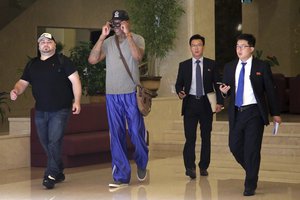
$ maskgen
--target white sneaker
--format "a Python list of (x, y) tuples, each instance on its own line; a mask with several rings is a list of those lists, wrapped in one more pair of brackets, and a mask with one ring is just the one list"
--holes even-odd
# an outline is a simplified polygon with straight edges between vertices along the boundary
[(125, 187), (129, 185), (128, 183), (123, 183), (119, 181), (114, 181), (114, 182), (109, 184), (109, 187), (112, 188), (118, 188)]
[(123, 183), (119, 181), (115, 181), (115, 182), (109, 184), (109, 192), (115, 192), (119, 190), (120, 189), (126, 188), (129, 184), (127, 183)]

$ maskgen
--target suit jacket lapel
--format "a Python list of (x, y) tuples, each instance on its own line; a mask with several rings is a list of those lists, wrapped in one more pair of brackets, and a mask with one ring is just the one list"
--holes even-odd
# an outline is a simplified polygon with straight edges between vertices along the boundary
[(205, 91), (205, 83), (207, 83), (206, 76), (207, 78), (207, 73), (209, 69), (208, 66), (208, 61), (204, 56), (203, 59), (203, 65), (202, 63), (203, 68), (202, 72), (203, 86)]
[(192, 74), (193, 68), (192, 57), (189, 61), (187, 68), (188, 69), (187, 73), (188, 71), (188, 77), (191, 83), (192, 79)]
[(257, 62), (255, 61), (257, 61), (254, 57), (252, 60), (252, 63), (250, 75), (250, 79), (252, 82), (252, 77), (254, 77), (257, 70), (256, 67), (257, 69)]
[(208, 71), (207, 62), (206, 58), (204, 56), (203, 59), (203, 66), (202, 75), (203, 83), (203, 87), (206, 87), (204, 85), (206, 82), (206, 72)]
[(232, 80), (234, 81), (232, 85), (233, 87), (231, 88), (233, 88), (232, 92), (233, 90), (235, 95), (236, 87), (236, 83), (235, 85), (236, 82), (235, 75), (237, 67), (239, 61), (237, 58), (236, 60), (233, 64), (233, 68), (232, 66), (233, 70), (232, 74), (233, 78)]
[(192, 57), (187, 64), (188, 65), (184, 67), (186, 67), (187, 79), (188, 83), (185, 84), (186, 87), (189, 93), (189, 91), (191, 86), (192, 78), (192, 70), (193, 68)]
[(257, 63), (257, 60), (254, 58), (253, 57), (252, 63), (250, 75), (250, 80), (253, 90), (254, 94), (256, 99), (258, 99), (258, 97), (256, 93), (257, 82), (254, 80), (256, 80), (255, 77), (258, 70), (258, 66), (259, 67)]

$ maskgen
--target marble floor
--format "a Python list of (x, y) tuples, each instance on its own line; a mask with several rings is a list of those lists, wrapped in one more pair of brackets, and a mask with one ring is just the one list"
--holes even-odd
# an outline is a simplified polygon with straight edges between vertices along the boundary
[(69, 168), (65, 170), (66, 178), (64, 182), (57, 184), (53, 190), (47, 190), (42, 187), (41, 183), (41, 179), (43, 172), (43, 168), (25, 168), (0, 171), (0, 200), (7, 200), (87, 200), (102, 199), (109, 200), (116, 200), (118, 199), (127, 200), (194, 200), (198, 199), (205, 200), (237, 200), (241, 199), (264, 200), (294, 200), (299, 199), (300, 193), (300, 157), (293, 157), (267, 156), (263, 155), (258, 186), (255, 196), (249, 197), (242, 196), (244, 172), (234, 160), (231, 155), (219, 153), (213, 154), (208, 177), (198, 177), (193, 181), (184, 175), (184, 171), (181, 153), (175, 152), (169, 152), (155, 151), (150, 149), (150, 158), (148, 168), (148, 176), (145, 182), (139, 183), (136, 177), (136, 166), (132, 161), (132, 178), (129, 186), (115, 191), (110, 191), (108, 185), (111, 181), (111, 172), (110, 163), (82, 167), (74, 168)]

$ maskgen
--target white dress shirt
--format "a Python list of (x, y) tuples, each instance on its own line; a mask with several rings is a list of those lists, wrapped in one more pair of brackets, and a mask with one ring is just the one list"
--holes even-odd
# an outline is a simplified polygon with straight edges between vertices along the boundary
[[(255, 98), (252, 86), (250, 79), (250, 75), (252, 63), (253, 58), (252, 56), (246, 61), (245, 61), (247, 64), (245, 66), (244, 86), (243, 101), (243, 105), (241, 106), (244, 106), (252, 104), (257, 104), (256, 98)], [(235, 83), (236, 89), (235, 93), (237, 91), (238, 85), (239, 76), (242, 66), (242, 62), (240, 59), (239, 61), (236, 68), (235, 77)]]
[[(197, 64), (196, 63), (197, 59), (194, 58), (192, 58), (192, 66), (193, 64), (192, 71), (192, 78), (191, 87), (189, 93), (191, 95), (196, 95), (196, 68)], [(200, 63), (202, 81), (201, 79), (203, 87), (203, 89), (202, 87), (203, 91), (203, 94), (205, 94), (204, 92), (203, 77), (203, 57), (202, 57), (199, 59), (197, 60), (201, 60), (200, 61), (199, 65)]]

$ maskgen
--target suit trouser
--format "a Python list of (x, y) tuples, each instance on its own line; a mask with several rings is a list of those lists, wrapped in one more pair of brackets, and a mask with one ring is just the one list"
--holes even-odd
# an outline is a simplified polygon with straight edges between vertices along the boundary
[(241, 111), (236, 110), (235, 116), (236, 115), (234, 124), (230, 131), (229, 136), (229, 146), (232, 153), (237, 161), (244, 169), (246, 173), (245, 184), (245, 188), (256, 189), (257, 185), (261, 156), (260, 151), (261, 151), (261, 147), (264, 128), (264, 123), (259, 111), (258, 106), (253, 106), (247, 110)]
[(201, 139), (201, 146), (200, 161), (198, 165), (201, 169), (207, 169), (210, 163), (211, 145), (211, 135), (213, 115), (210, 104), (206, 96), (204, 96), (196, 100), (194, 96), (187, 96), (186, 107), (184, 113), (184, 123), (185, 139), (186, 139), (184, 147), (183, 154), (185, 168), (194, 169), (196, 168), (195, 161), (195, 147), (197, 135), (196, 136), (198, 122), (200, 123)]

